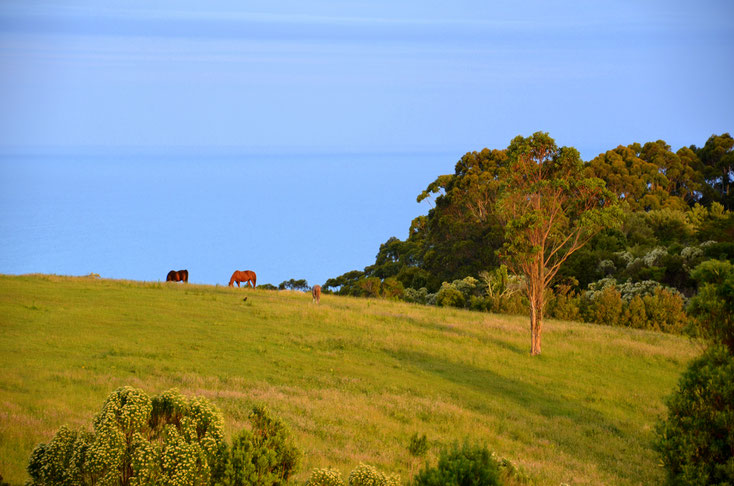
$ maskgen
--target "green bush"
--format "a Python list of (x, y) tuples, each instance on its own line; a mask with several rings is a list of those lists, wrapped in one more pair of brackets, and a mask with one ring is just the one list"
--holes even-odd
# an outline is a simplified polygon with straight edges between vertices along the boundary
[(444, 307), (464, 307), (466, 300), (464, 295), (461, 291), (457, 289), (451, 284), (445, 281), (436, 296), (436, 305)]
[(429, 467), (428, 465), (415, 476), (413, 484), (417, 486), (488, 486), (500, 484), (500, 465), (490, 452), (485, 446), (465, 444), (461, 447), (456, 444), (441, 453), (437, 467)]
[(498, 306), (492, 311), (500, 313), (519, 315), (527, 315), (529, 303), (527, 297), (519, 292), (510, 296), (505, 297), (499, 300)]
[(341, 474), (338, 470), (334, 470), (329, 468), (323, 469), (314, 469), (312, 472), (310, 477), (305, 486), (344, 486), (344, 483), (342, 479)]
[(380, 296), (381, 287), (382, 283), (379, 277), (367, 277), (359, 279), (356, 283), (360, 293), (360, 296), (371, 298), (376, 298)]
[(252, 430), (244, 429), (234, 438), (231, 448), (226, 453), (226, 467), (223, 484), (229, 486), (261, 486), (282, 485), (286, 484), (290, 476), (294, 473), (300, 458), (300, 452), (292, 443), (288, 429), (279, 419), (271, 416), (266, 407), (257, 405), (249, 415)]
[(642, 297), (636, 294), (630, 301), (625, 308), (624, 317), (624, 321), (626, 326), (638, 329), (642, 329), (647, 328), (649, 324), (644, 301)]
[(580, 297), (574, 293), (559, 293), (553, 296), (551, 300), (548, 303), (546, 310), (546, 314), (550, 317), (565, 320), (578, 320), (580, 313)]
[(402, 283), (394, 277), (385, 278), (382, 284), (381, 292), (383, 297), (389, 299), (399, 299), (403, 298), (405, 291)]
[(486, 307), (488, 311), (499, 313), (521, 314), (526, 312), (527, 307), (527, 303), (523, 301), (522, 292), (526, 285), (524, 278), (509, 274), (507, 267), (504, 264), (490, 272), (481, 272), (480, 274), (486, 293)]
[(667, 400), (668, 415), (657, 427), (658, 438), (656, 445), (667, 473), (669, 485), (689, 485), (734, 484), (734, 378), (734, 357), (722, 347), (715, 347), (691, 364), (680, 380), (677, 391)]
[(360, 465), (351, 472), (349, 476), (349, 486), (400, 486), (400, 479), (398, 475), (387, 475), (379, 471), (372, 466), (360, 463)]
[(662, 287), (657, 287), (652, 295), (647, 295), (642, 298), (645, 308), (645, 313), (649, 323), (648, 327), (661, 330), (665, 332), (676, 333), (681, 332), (686, 323), (687, 319), (684, 310), (684, 302), (682, 296), (667, 289)]
[(404, 294), (403, 299), (408, 302), (418, 303), (420, 304), (427, 305), (428, 301), (428, 296), (434, 294), (429, 294), (426, 287), (422, 287), (418, 290), (411, 288), (406, 288)]
[(75, 431), (63, 426), (49, 443), (37, 446), (32, 453), (28, 464), (29, 485), (171, 485), (211, 484), (221, 473), (222, 458), (225, 447), (223, 432), (223, 420), (219, 411), (205, 398), (188, 399), (172, 389), (152, 399), (141, 390), (124, 386), (111, 394), (93, 421), (93, 432)]
[(727, 261), (710, 260), (697, 266), (692, 273), (693, 278), (699, 283), (699, 293), (689, 301), (689, 312), (696, 317), (699, 327), (698, 331), (705, 337), (728, 347), (731, 353), (734, 353), (734, 265)]
[(588, 304), (586, 315), (587, 320), (593, 322), (612, 326), (620, 324), (623, 310), (623, 303), (620, 293), (614, 285), (610, 285), (595, 293)]
[(689, 319), (684, 310), (684, 300), (681, 294), (674, 289), (661, 286), (657, 281), (628, 282), (619, 285), (612, 279), (607, 278), (589, 285), (589, 290), (585, 292), (581, 304), (583, 317), (585, 321), (614, 326), (626, 326), (636, 328), (658, 330), (671, 333), (681, 333)]
[(425, 456), (428, 450), (428, 442), (426, 434), (419, 435), (418, 433), (415, 433), (411, 436), (408, 448), (409, 453), (414, 457), (421, 457)]

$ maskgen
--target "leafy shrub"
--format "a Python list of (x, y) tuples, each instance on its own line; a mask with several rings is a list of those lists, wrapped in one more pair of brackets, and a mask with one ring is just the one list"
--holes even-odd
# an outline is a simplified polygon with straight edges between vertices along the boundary
[(678, 333), (683, 330), (688, 318), (684, 310), (684, 300), (681, 294), (674, 289), (665, 287), (654, 281), (628, 282), (618, 286), (614, 279), (606, 278), (589, 285), (589, 290), (585, 292), (581, 304), (583, 316), (586, 321), (615, 326), (627, 326), (635, 328), (661, 330), (665, 332)]
[(606, 276), (613, 275), (617, 270), (617, 269), (613, 261), (608, 259), (606, 259), (599, 262), (597, 266), (597, 272), (601, 274)]
[(453, 307), (464, 307), (466, 299), (463, 293), (447, 282), (444, 282), (441, 287), (436, 296), (436, 305), (444, 307), (450, 306)]
[(658, 438), (656, 445), (667, 473), (669, 484), (707, 485), (712, 484), (734, 484), (734, 456), (731, 451), (734, 446), (734, 363), (734, 357), (721, 347), (714, 347), (690, 365), (679, 381), (678, 389), (667, 401), (668, 415), (657, 427)]
[(404, 296), (405, 290), (402, 283), (398, 279), (394, 277), (390, 277), (385, 279), (382, 283), (381, 293), (384, 298), (391, 299), (400, 299)]
[(264, 284), (262, 284), (257, 286), (258, 289), (271, 290), (278, 290), (279, 288), (272, 284), (268, 283)]
[(472, 276), (468, 276), (463, 279), (458, 280), (454, 280), (451, 285), (457, 290), (461, 292), (464, 296), (466, 301), (468, 301), (472, 295), (476, 295), (478, 293), (478, 289), (480, 282)]
[(546, 314), (550, 317), (566, 320), (578, 320), (580, 313), (580, 298), (576, 293), (571, 291), (574, 282), (569, 284), (558, 285), (551, 297), (546, 307)]
[(124, 386), (111, 394), (93, 421), (93, 432), (75, 431), (62, 426), (49, 443), (37, 446), (32, 453), (28, 467), (31, 485), (68, 484), (120, 485), (145, 484), (175, 485), (208, 484), (220, 475), (224, 447), (223, 420), (219, 411), (204, 398), (188, 399), (172, 389), (152, 399), (141, 390)]
[(349, 475), (349, 486), (400, 486), (400, 479), (398, 475), (387, 475), (379, 471), (372, 466), (360, 463)]
[(680, 294), (661, 287), (657, 287), (652, 295), (647, 295), (642, 298), (648, 323), (648, 327), (661, 330), (665, 332), (677, 333), (681, 331), (685, 325), (687, 318), (684, 311), (684, 304), (683, 299)]
[(469, 308), (476, 311), (489, 311), (492, 307), (492, 303), (488, 297), (475, 296), (471, 296), (469, 303)]
[(489, 311), (501, 313), (523, 313), (526, 307), (520, 295), (526, 284), (523, 277), (509, 274), (506, 266), (502, 265), (490, 272), (482, 272), (480, 275), (486, 288), (486, 292), (488, 301), (486, 306)]
[(623, 303), (621, 297), (621, 293), (613, 285), (602, 288), (604, 289), (595, 293), (590, 299), (586, 314), (587, 319), (600, 324), (611, 325), (619, 325), (623, 310)]
[(415, 433), (411, 436), (408, 448), (409, 453), (414, 457), (421, 457), (425, 456), (428, 450), (428, 445), (427, 436), (423, 434), (419, 436), (418, 433)]
[(723, 344), (734, 354), (734, 265), (727, 261), (710, 260), (697, 266), (692, 273), (693, 277), (700, 285), (698, 294), (692, 298), (689, 304), (689, 312), (696, 317), (700, 327), (699, 331), (704, 337)]
[(382, 283), (378, 277), (366, 277), (358, 280), (356, 284), (361, 293), (361, 296), (375, 298), (380, 296), (380, 292)]
[(287, 281), (281, 282), (278, 287), (279, 290), (286, 290), (308, 291), (310, 287), (306, 279), (299, 279), (297, 280), (292, 278)]
[(257, 405), (249, 415), (252, 430), (244, 429), (234, 438), (231, 448), (227, 451), (224, 483), (228, 486), (259, 486), (284, 485), (295, 470), (300, 458), (300, 453), (291, 441), (289, 432), (285, 425), (279, 419), (272, 416), (266, 407)]
[(499, 485), (500, 464), (485, 446), (465, 444), (460, 447), (456, 444), (441, 453), (437, 467), (429, 467), (428, 465), (414, 477), (414, 486), (480, 486)]
[(341, 473), (337, 470), (326, 468), (324, 469), (315, 469), (313, 470), (309, 479), (306, 484), (306, 486), (345, 486), (341, 476)]
[(508, 314), (523, 315), (527, 313), (529, 304), (527, 299), (524, 295), (517, 293), (499, 300), (498, 306), (490, 310), (494, 312)]
[(648, 320), (644, 302), (641, 296), (634, 296), (627, 305), (624, 314), (624, 321), (626, 326), (638, 329), (643, 329), (648, 327)]
[(406, 288), (404, 294), (403, 299), (408, 302), (419, 303), (424, 305), (428, 303), (428, 298), (429, 294), (426, 287), (422, 287), (418, 290), (411, 288)]

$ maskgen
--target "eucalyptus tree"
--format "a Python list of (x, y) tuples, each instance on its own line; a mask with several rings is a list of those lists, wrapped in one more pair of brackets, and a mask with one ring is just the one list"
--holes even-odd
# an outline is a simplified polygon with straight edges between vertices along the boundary
[(513, 273), (524, 276), (526, 281), (526, 292), (530, 305), (531, 355), (541, 354), (541, 339), (546, 292), (562, 265), (568, 257), (582, 247), (604, 228), (618, 226), (621, 222), (622, 212), (613, 193), (606, 189), (604, 180), (589, 176), (577, 150), (571, 147), (559, 147), (547, 133), (538, 132), (527, 138), (520, 136), (513, 139), (507, 150), (508, 159), (497, 179), (499, 183), (496, 213), (505, 226), (505, 243), (499, 255)]

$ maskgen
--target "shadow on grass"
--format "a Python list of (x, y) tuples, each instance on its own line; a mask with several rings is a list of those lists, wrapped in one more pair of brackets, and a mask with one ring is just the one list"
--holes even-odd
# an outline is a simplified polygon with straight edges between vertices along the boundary
[(420, 318), (405, 317), (400, 318), (407, 321), (413, 325), (420, 328), (445, 334), (452, 335), (462, 338), (468, 338), (475, 339), (485, 344), (489, 344), (500, 347), (509, 351), (520, 354), (528, 354), (530, 346), (522, 347), (506, 341), (491, 337), (482, 332), (478, 328), (452, 326), (436, 320), (428, 320)]
[[(633, 430), (623, 431), (600, 412), (575, 401), (570, 401), (536, 385), (504, 376), (487, 369), (422, 352), (407, 350), (385, 350), (385, 353), (400, 361), (405, 370), (410, 367), (428, 373), (450, 386), (445, 391), (459, 397), (464, 406), (477, 412), (496, 416), (500, 414), (514, 416), (514, 420), (527, 420), (518, 427), (534, 427), (532, 434), (533, 439), (548, 441), (570, 456), (588, 456), (599, 468), (623, 477), (634, 477), (636, 467), (619, 468), (618, 451), (629, 446), (630, 440), (640, 439)], [(531, 368), (517, 372), (533, 373)], [(516, 346), (508, 346), (510, 350), (515, 351)], [(650, 449), (644, 444), (639, 445), (644, 449)], [(510, 402), (510, 409), (506, 408), (506, 402)]]

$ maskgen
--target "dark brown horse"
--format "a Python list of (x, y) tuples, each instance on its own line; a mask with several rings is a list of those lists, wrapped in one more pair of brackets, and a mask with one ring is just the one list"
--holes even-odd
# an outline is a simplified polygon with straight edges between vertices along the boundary
[(188, 270), (183, 270), (175, 271), (171, 270), (167, 275), (166, 281), (172, 281), (177, 282), (179, 281), (188, 282)]
[(238, 287), (240, 286), (240, 283), (249, 284), (254, 289), (256, 285), (256, 276), (255, 272), (249, 270), (243, 271), (236, 270), (232, 275), (228, 285), (231, 286), (236, 282)]
[(321, 286), (319, 285), (314, 285), (312, 289), (312, 296), (313, 302), (317, 304), (320, 302), (321, 290)]

